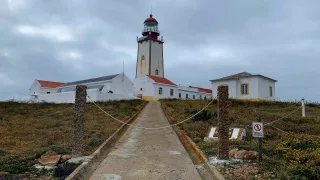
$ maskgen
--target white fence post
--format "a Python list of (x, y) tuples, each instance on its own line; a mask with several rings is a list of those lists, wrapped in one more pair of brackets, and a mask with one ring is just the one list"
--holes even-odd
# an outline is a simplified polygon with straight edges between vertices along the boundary
[(305, 117), (305, 104), (304, 97), (301, 101), (302, 109), (302, 117)]

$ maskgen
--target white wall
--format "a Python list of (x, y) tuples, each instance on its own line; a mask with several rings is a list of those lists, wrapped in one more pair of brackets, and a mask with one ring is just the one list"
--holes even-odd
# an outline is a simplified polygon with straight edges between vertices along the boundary
[[(258, 93), (259, 98), (271, 100), (274, 100), (275, 98), (275, 82), (269, 79), (264, 78), (262, 77), (258, 77), (258, 85), (259, 95)], [(270, 98), (269, 93), (269, 89), (270, 85), (272, 88), (272, 95)]]
[(56, 88), (50, 88), (40, 87), (39, 92), (39, 94), (43, 94), (41, 95), (46, 94), (47, 94), (48, 91), (50, 93), (48, 94), (56, 93), (58, 89)]
[(30, 89), (30, 95), (40, 95), (47, 94), (48, 91), (50, 94), (55, 93), (57, 92), (58, 88), (51, 88), (41, 87), (40, 83), (36, 80), (35, 80), (31, 86)]
[[(195, 95), (195, 99), (200, 99), (200, 94), (198, 93), (198, 89), (196, 88), (192, 88), (183, 86), (179, 86), (178, 89), (180, 90), (178, 90), (181, 95), (181, 99), (187, 99), (186, 96), (187, 93), (188, 95), (188, 99), (193, 99), (193, 95)], [(178, 93), (178, 97), (179, 99), (179, 95)]]
[[(178, 90), (177, 86), (175, 86), (163, 84), (154, 83), (154, 92), (155, 96), (159, 98), (159, 99), (172, 98), (178, 98)], [(174, 94), (172, 95), (174, 96), (170, 96), (170, 89), (173, 89)], [(159, 94), (159, 90), (160, 86), (162, 89), (162, 95)]]
[(30, 93), (29, 91), (30, 95), (39, 95), (40, 93), (40, 83), (36, 80), (34, 80), (34, 81), (30, 88)]
[[(151, 40), (151, 71), (151, 75), (155, 76), (164, 77), (163, 64), (163, 59), (162, 55), (163, 47), (163, 43), (160, 43), (156, 41)], [(159, 74), (157, 75), (155, 74), (155, 70), (158, 69)]]
[[(229, 86), (229, 98), (244, 99), (253, 99), (257, 98), (264, 99), (274, 100), (275, 94), (275, 82), (271, 80), (258, 76), (254, 76), (252, 77), (243, 77), (239, 79), (228, 80), (215, 82), (212, 83), (213, 97), (217, 97), (217, 87), (224, 84)], [(249, 88), (248, 89), (249, 93), (248, 95), (244, 94), (242, 96), (241, 91), (241, 84), (245, 84), (243, 83), (248, 84)], [(273, 90), (273, 97), (269, 97), (269, 86), (272, 86)]]
[[(137, 96), (139, 95), (137, 94), (142, 94), (144, 96), (156, 96), (154, 89), (154, 84), (153, 86), (154, 81), (145, 75), (139, 75), (133, 82), (134, 95)], [(141, 89), (142, 87), (142, 91)]]
[[(87, 102), (96, 101), (103, 101), (118, 100), (122, 100), (137, 99), (139, 98), (135, 97), (131, 94), (117, 94), (103, 93), (101, 92), (97, 89), (89, 89), (91, 90), (87, 90), (87, 94), (90, 98), (90, 100), (87, 96)], [(75, 91), (70, 91), (72, 92), (66, 92), (51, 94), (39, 95), (35, 100), (36, 102), (40, 102), (45, 101), (45, 102), (62, 103), (74, 103), (75, 101)]]
[[(137, 71), (137, 77), (140, 74), (149, 74), (149, 49), (150, 41), (143, 41), (140, 43), (138, 43), (138, 56), (137, 54), (138, 62), (137, 60), (138, 64), (136, 65)], [(144, 60), (141, 59), (144, 54)], [(142, 68), (141, 66), (142, 63)]]
[[(239, 99), (246, 99), (259, 98), (258, 95), (258, 77), (254, 76), (255, 77), (244, 77), (239, 79), (237, 85), (237, 95)], [(241, 93), (241, 87), (240, 87), (242, 83), (248, 84), (249, 88), (247, 89), (249, 90), (247, 95), (243, 94), (242, 96)]]
[(133, 82), (124, 74), (122, 73), (112, 79), (111, 88), (111, 92), (112, 90), (113, 94), (133, 94)]
[(218, 86), (223, 85), (228, 85), (228, 90), (229, 98), (238, 98), (238, 97), (237, 93), (238, 94), (237, 90), (241, 88), (239, 87), (238, 89), (237, 81), (235, 80), (227, 80), (223, 81), (217, 81), (212, 83), (212, 97), (216, 97), (217, 95), (217, 90)]
[[(206, 97), (206, 99), (211, 99), (212, 98), (212, 94), (208, 93), (200, 92), (198, 93), (199, 99), (205, 99), (203, 98)], [(201, 94), (201, 98), (200, 97)]]

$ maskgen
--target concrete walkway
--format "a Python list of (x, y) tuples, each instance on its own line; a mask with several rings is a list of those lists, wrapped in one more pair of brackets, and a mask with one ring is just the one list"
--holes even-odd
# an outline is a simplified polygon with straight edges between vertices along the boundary
[[(90, 179), (95, 180), (154, 180), (199, 180), (201, 179), (192, 161), (172, 128), (168, 128), (156, 130), (146, 130), (139, 128), (130, 127), (124, 135), (115, 146), (108, 156), (104, 159), (97, 169), (93, 174)], [(169, 124), (162, 110), (160, 102), (155, 101), (151, 101), (144, 109), (134, 124), (138, 126), (151, 127), (156, 127), (167, 126)]]

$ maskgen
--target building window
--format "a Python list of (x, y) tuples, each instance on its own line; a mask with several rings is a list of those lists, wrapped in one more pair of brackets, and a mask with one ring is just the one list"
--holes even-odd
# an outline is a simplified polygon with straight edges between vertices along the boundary
[(172, 89), (170, 89), (170, 96), (173, 96), (174, 94), (174, 90)]
[(204, 98), (205, 101), (207, 99), (205, 95)]
[(199, 99), (202, 99), (202, 95), (199, 95)]
[(47, 94), (50, 94), (50, 92), (47, 92)]
[(248, 95), (249, 93), (249, 89), (248, 91), (249, 85), (247, 84), (241, 84), (240, 88), (241, 86), (241, 95)]
[(179, 98), (181, 98), (181, 93), (179, 93)]
[(140, 88), (140, 91), (142, 91), (142, 88)]
[(159, 91), (159, 95), (162, 95), (162, 88), (160, 86)]
[(195, 95), (193, 95), (193, 99), (195, 99)]
[(155, 75), (158, 75), (158, 70), (156, 69), (155, 71)]
[(269, 88), (269, 96), (272, 97), (273, 95), (273, 91), (271, 90), (273, 90), (271, 85)]
[(188, 99), (188, 94), (186, 94), (186, 99)]

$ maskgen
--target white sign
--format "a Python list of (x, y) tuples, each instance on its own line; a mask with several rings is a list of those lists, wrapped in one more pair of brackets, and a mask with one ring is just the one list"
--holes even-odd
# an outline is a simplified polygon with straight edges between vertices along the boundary
[[(240, 128), (229, 128), (229, 139), (237, 139), (239, 135)], [(211, 127), (210, 132), (208, 137), (213, 138), (218, 138), (218, 132), (217, 127)]]
[(262, 122), (253, 122), (252, 126), (253, 130), (252, 133), (253, 137), (262, 138), (264, 137), (263, 130), (263, 126)]

